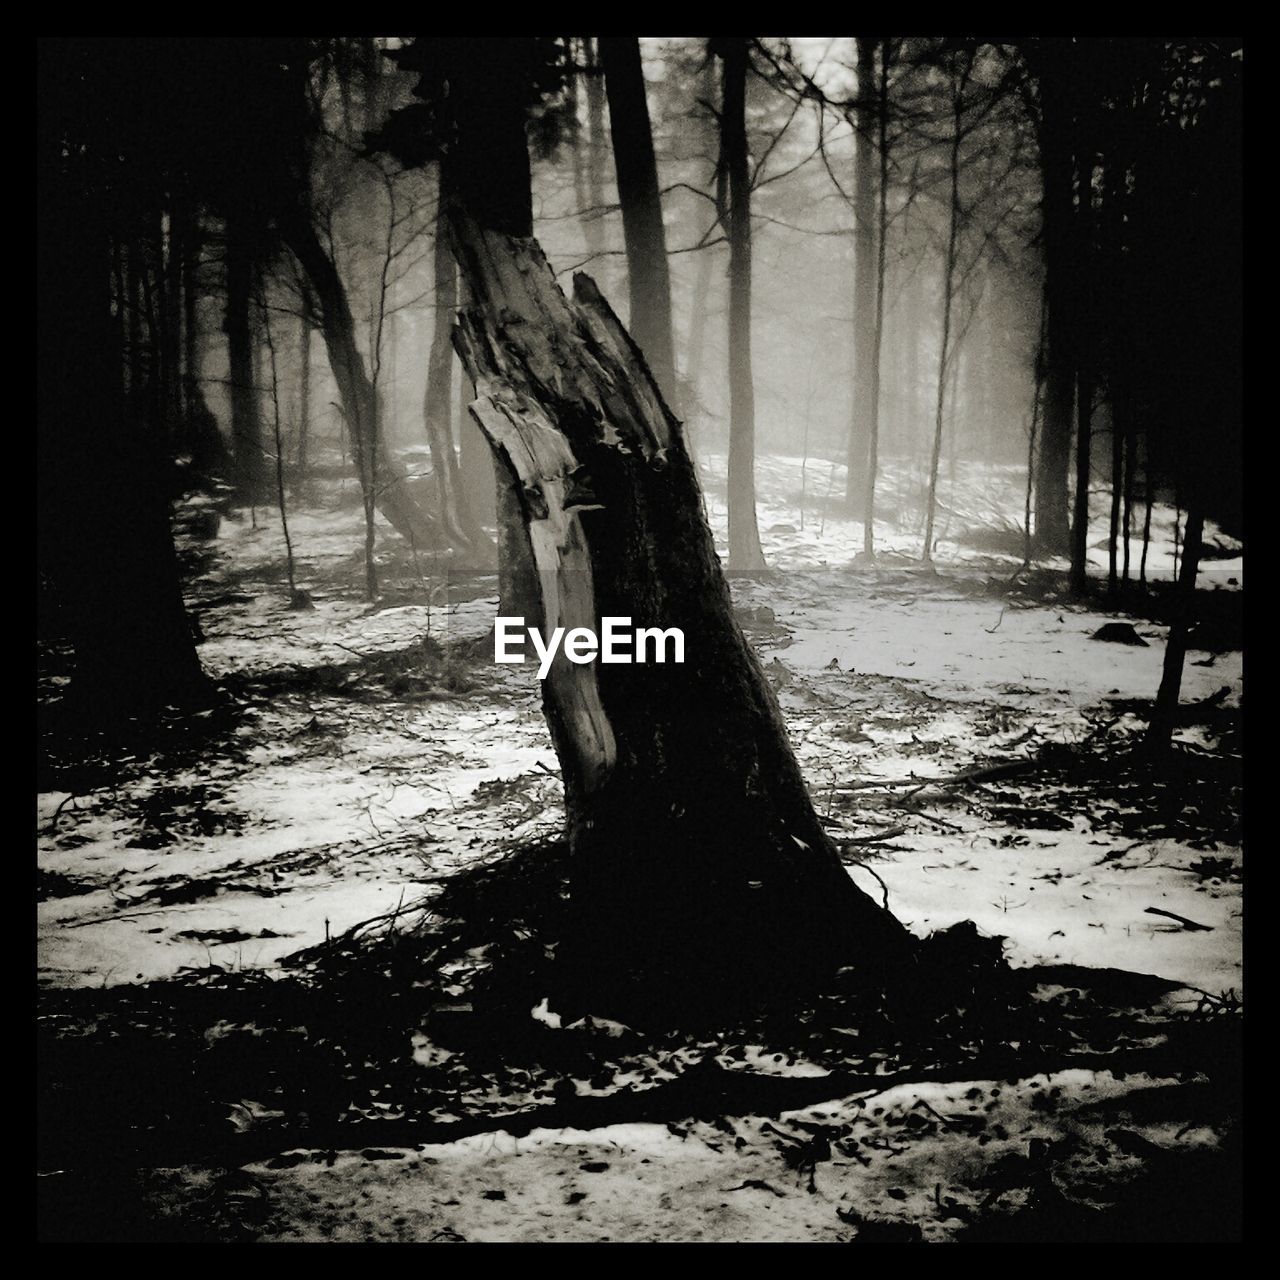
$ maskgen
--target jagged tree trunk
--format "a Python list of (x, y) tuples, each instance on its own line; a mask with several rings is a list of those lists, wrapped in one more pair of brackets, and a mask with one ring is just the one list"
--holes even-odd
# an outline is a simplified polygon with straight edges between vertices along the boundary
[(455, 343), (478, 392), (471, 409), (513, 485), (526, 549), (538, 569), (536, 625), (599, 628), (604, 617), (628, 617), (636, 627), (682, 628), (687, 643), (684, 664), (576, 665), (559, 653), (542, 688), (545, 712), (563, 772), (571, 859), (574, 969), (588, 969), (596, 990), (643, 975), (645, 990), (695, 992), (710, 1003), (744, 992), (755, 995), (850, 960), (901, 957), (909, 943), (902, 927), (850, 880), (810, 803), (776, 700), (736, 622), (683, 434), (629, 337), (589, 278), (578, 274), (572, 304), (562, 295), (536, 241), (486, 231), (461, 216), (454, 225), (458, 258), (474, 301), (461, 317)]
[(730, 418), (727, 494), (730, 569), (755, 571), (766, 567), (758, 533), (754, 476), (755, 444), (754, 394), (751, 349), (752, 246), (749, 160), (745, 121), (745, 90), (749, 54), (747, 38), (731, 37), (722, 41), (723, 73), (721, 125), (723, 168), (727, 178), (727, 227), (730, 246), (728, 327)]
[(875, 161), (873, 138), (875, 65), (875, 39), (860, 35), (857, 39), (857, 102), (854, 112), (855, 144), (854, 199), (854, 276), (853, 327), (854, 387), (847, 455), (845, 506), (850, 515), (864, 515), (873, 416), (873, 359), (876, 300)]
[(419, 552), (441, 546), (439, 526), (412, 491), (410, 478), (398, 458), (381, 445), (375, 393), (356, 340), (355, 325), (345, 289), (333, 261), (325, 251), (309, 219), (302, 210), (281, 219), (281, 232), (314, 290), (322, 335), (342, 405), (348, 434), (363, 490), (386, 520)]
[(630, 313), (629, 330), (645, 356), (668, 403), (675, 405), (676, 382), (672, 333), (671, 292), (661, 200), (639, 43), (635, 36), (613, 37), (599, 37), (599, 50), (604, 71), (617, 185), (622, 212), (627, 260)]

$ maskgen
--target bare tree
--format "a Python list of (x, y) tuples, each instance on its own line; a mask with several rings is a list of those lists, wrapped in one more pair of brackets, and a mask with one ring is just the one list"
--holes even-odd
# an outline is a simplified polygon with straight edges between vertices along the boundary
[(730, 435), (728, 469), (729, 566), (736, 570), (757, 570), (766, 567), (759, 537), (755, 500), (755, 409), (751, 351), (752, 243), (750, 174), (746, 122), (746, 83), (749, 60), (749, 40), (744, 37), (730, 37), (718, 43), (722, 66), (721, 130), (723, 165), (727, 186), (727, 228), (730, 245), (729, 288), (729, 333)]
[(675, 404), (676, 381), (672, 332), (670, 280), (661, 199), (639, 42), (636, 37), (602, 37), (598, 40), (608, 98), (610, 128), (627, 255), (630, 328), (668, 401)]

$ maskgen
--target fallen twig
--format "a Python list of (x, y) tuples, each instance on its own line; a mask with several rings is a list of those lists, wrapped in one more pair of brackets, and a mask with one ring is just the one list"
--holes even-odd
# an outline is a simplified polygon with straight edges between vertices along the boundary
[(1179, 923), (1189, 930), (1194, 931), (1212, 931), (1213, 927), (1196, 922), (1187, 918), (1160, 908), (1149, 907), (1145, 909), (1145, 913), (1169, 918)]
[(898, 825), (877, 833), (863, 836), (831, 836), (832, 840), (837, 846), (842, 847), (875, 843), (886, 840), (905, 834), (907, 830), (906, 826)]

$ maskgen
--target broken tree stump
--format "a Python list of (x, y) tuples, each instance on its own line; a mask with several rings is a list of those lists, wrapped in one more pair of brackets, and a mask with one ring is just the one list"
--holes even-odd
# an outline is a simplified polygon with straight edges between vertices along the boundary
[(900, 959), (912, 945), (902, 925), (852, 882), (811, 804), (774, 695), (735, 618), (681, 424), (667, 407), (640, 352), (588, 276), (576, 274), (572, 302), (562, 294), (536, 240), (488, 231), (456, 208), (451, 215), (452, 244), (472, 301), (459, 317), (453, 341), (478, 394), (470, 409), (493, 449), (528, 551), (538, 627), (585, 625), (598, 632), (601, 617), (627, 617), (637, 627), (681, 628), (687, 641), (684, 664), (573, 665), (559, 652), (543, 687), (544, 709), (563, 768), (572, 869), (571, 892), (577, 960), (594, 974), (718, 993), (762, 991), (851, 962)]

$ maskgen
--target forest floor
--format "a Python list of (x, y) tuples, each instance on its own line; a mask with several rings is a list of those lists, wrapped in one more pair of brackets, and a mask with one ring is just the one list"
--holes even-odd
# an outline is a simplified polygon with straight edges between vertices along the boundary
[[(760, 459), (760, 527), (773, 575), (732, 580), (738, 614), (775, 687), (817, 808), (849, 854), (850, 874), (921, 937), (965, 920), (1002, 939), (1034, 1026), (992, 1072), (984, 1046), (892, 1052), (824, 1019), (822, 1036), (648, 1038), (601, 1020), (564, 1027), (544, 1002), (528, 999), (524, 1042), (500, 1069), (467, 1035), (449, 1037), (485, 947), (469, 949), (430, 997), (428, 1018), (385, 1005), (386, 1057), (334, 1065), (324, 1085), (335, 1122), (358, 1122), (348, 1142), (316, 1123), (321, 1107), (289, 1092), (287, 1061), (309, 1051), (352, 1056), (352, 1041), (316, 1034), (327, 1014), (264, 1013), (271, 992), (351, 951), (350, 929), (381, 916), (367, 934), (398, 948), (453, 882), (511, 850), (554, 846), (562, 818), (560, 781), (532, 669), (491, 662), (496, 581), (409, 557), (388, 529), (378, 547), (384, 595), (373, 607), (362, 599), (361, 511), (350, 490), (332, 486), (290, 515), (298, 577), (311, 607), (290, 608), (276, 513), (226, 512), (213, 539), (198, 537), (199, 501), (178, 513), (190, 605), (202, 625), (201, 662), (224, 688), (224, 706), (171, 727), (164, 741), (107, 756), (48, 742), (40, 765), (38, 893), (45, 1143), (40, 1191), (53, 1235), (109, 1229), (139, 1238), (489, 1240), (828, 1240), (994, 1238), (1230, 1238), (1239, 1118), (1233, 1067), (1241, 994), (1241, 547), (1210, 529), (1201, 626), (1188, 659), (1175, 763), (1159, 771), (1130, 755), (1158, 684), (1166, 630), (1159, 595), (1124, 610), (1070, 603), (1055, 564), (1021, 575), (1019, 469), (963, 467), (944, 492), (937, 574), (920, 571), (914, 476), (888, 466), (874, 567), (855, 564), (863, 526), (838, 514), (828, 465)], [(85, 1108), (162, 1043), (179, 1055), (147, 1083), (182, 1078), (181, 1045), (220, 1064), (199, 1098), (159, 1106), (132, 1083), (134, 1114), (107, 1131)], [(1147, 577), (1171, 577), (1174, 512), (1156, 506)], [(723, 533), (723, 460), (704, 463), (710, 518)], [(678, 1085), (714, 1069), (716, 1106), (690, 1105)], [(159, 1148), (132, 1161), (99, 1149), (141, 1132)], [(41, 692), (55, 708), (66, 656), (46, 652)], [(1128, 645), (1092, 638), (1115, 621), (1133, 624)], [(1215, 1186), (1188, 1213), (1172, 1186)], [(105, 1167), (130, 1166), (104, 1200)], [(184, 1157), (181, 1133), (205, 1135)]]

